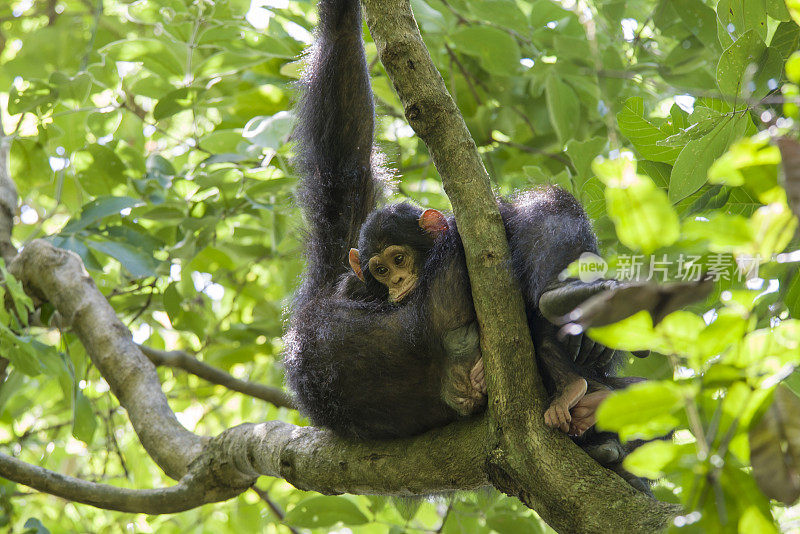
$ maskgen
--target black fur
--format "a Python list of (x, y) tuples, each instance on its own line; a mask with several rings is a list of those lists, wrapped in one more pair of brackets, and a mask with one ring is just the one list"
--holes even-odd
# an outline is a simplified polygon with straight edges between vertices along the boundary
[[(373, 145), (374, 109), (361, 36), (361, 15), (358, 0), (320, 0), (320, 24), (304, 81), (304, 95), (297, 108), (298, 168), (302, 175), (298, 199), (309, 226), (306, 248), (308, 266), (305, 279), (295, 299), (286, 344), (286, 377), (303, 411), (314, 422), (349, 437), (388, 438), (417, 434), (454, 420), (459, 413), (444, 401), (442, 392), (463, 363), (449, 360), (442, 336), (475, 320), (462, 245), (452, 220), (449, 232), (434, 241), (420, 231), (417, 220), (423, 210), (410, 204), (398, 204), (375, 210), (387, 177)], [(524, 294), (528, 315), (551, 392), (570, 372), (602, 381), (612, 372), (614, 356), (578, 341), (574, 354), (556, 341), (554, 327), (540, 316), (535, 306), (546, 286), (582, 252), (598, 250), (590, 224), (579, 203), (566, 191), (550, 187), (528, 191), (509, 201), (499, 201), (512, 252), (512, 267)], [(346, 259), (349, 248), (359, 246), (364, 260), (386, 244), (410, 244), (426, 259), (417, 289), (398, 306), (390, 303), (374, 284), (362, 284), (349, 270)]]

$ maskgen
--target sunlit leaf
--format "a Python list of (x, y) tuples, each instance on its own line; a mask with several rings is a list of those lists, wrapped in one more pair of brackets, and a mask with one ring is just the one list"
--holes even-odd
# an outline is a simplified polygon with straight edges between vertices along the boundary
[(505, 75), (512, 75), (520, 69), (520, 51), (519, 46), (512, 36), (500, 29), (488, 26), (469, 26), (452, 33), (449, 37), (461, 51), (478, 58), (483, 68), (494, 74)]
[(623, 108), (617, 115), (617, 120), (621, 131), (634, 145), (642, 157), (649, 160), (670, 163), (674, 163), (681, 149), (665, 146), (659, 146), (658, 143), (671, 135), (670, 131), (663, 131), (653, 122), (646, 117), (643, 99), (639, 97), (634, 97), (627, 100)]
[(635, 384), (622, 391), (615, 392), (604, 401), (597, 410), (598, 427), (601, 429), (615, 431), (625, 440), (635, 438), (650, 439), (662, 436), (673, 430), (678, 423), (676, 413), (682, 406), (686, 391), (681, 387), (670, 382), (661, 381)]
[(333, 496), (318, 496), (308, 498), (300, 502), (287, 512), (284, 521), (290, 525), (302, 528), (316, 528), (329, 527), (341, 523), (345, 525), (361, 525), (368, 521), (366, 517), (355, 504), (343, 497)]

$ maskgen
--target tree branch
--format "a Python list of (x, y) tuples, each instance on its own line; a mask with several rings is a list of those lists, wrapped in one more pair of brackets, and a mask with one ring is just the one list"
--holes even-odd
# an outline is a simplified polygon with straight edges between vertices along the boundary
[[(487, 485), (486, 460), (492, 441), (487, 417), (448, 426), (417, 437), (398, 441), (354, 442), (338, 438), (328, 431), (309, 427), (302, 428), (276, 421), (256, 425), (246, 424), (225, 431), (213, 439), (198, 437), (180, 426), (166, 401), (153, 366), (132, 341), (130, 333), (121, 323), (85, 271), (78, 255), (54, 247), (43, 240), (35, 240), (28, 245), (11, 265), (11, 270), (33, 295), (50, 301), (63, 318), (76, 332), (91, 358), (125, 409), (144, 447), (171, 477), (179, 473), (187, 495), (202, 495), (191, 502), (213, 502), (229, 498), (251, 487), (258, 475), (282, 477), (299, 488), (326, 493), (363, 493), (401, 495), (422, 495), (459, 489), (474, 489)], [(115, 497), (97, 498), (98, 486), (83, 486), (77, 479), (61, 485), (47, 484), (46, 472), (23, 468), (25, 464), (12, 464), (3, 476), (45, 491), (97, 506), (149, 513), (164, 513), (164, 509), (150, 507), (147, 494), (136, 497), (126, 494), (124, 503)]]
[(223, 386), (231, 390), (271, 403), (277, 407), (296, 408), (291, 396), (282, 389), (239, 379), (217, 368), (202, 362), (187, 352), (183, 351), (164, 351), (140, 345), (140, 349), (150, 360), (155, 366), (165, 366), (182, 370), (215, 384)]
[(208, 450), (220, 456), (210, 459), (221, 479), (228, 478), (228, 470), (252, 476), (263, 475), (283, 478), (297, 488), (328, 494), (350, 493), (354, 494), (423, 495), (461, 489), (476, 489), (488, 485), (485, 465), (491, 439), (486, 417), (445, 426), (417, 437), (387, 441), (352, 441), (336, 437), (332, 432), (312, 427), (300, 427), (277, 421), (255, 424), (244, 424), (225, 431), (213, 440)]
[(657, 502), (634, 490), (618, 477), (603, 469), (575, 446), (564, 434), (544, 426), (545, 392), (537, 371), (532, 341), (524, 316), (523, 300), (506, 267), (509, 256), (503, 225), (485, 168), (464, 122), (425, 46), (407, 0), (362, 0), (367, 12), (367, 23), (385, 68), (397, 91), (410, 124), (426, 144), (453, 206), (458, 228), (463, 241), (476, 312), (481, 330), (481, 348), (486, 368), (489, 394), (489, 414), (493, 430), (492, 450), (488, 463), (489, 478), (497, 488), (520, 499), (536, 511), (556, 530), (567, 532), (648, 532), (662, 529), (677, 511), (672, 506)]
[[(170, 476), (181, 472), (183, 489), (162, 491), (185, 491), (198, 504), (226, 499), (248, 489), (259, 475), (283, 477), (297, 487), (324, 493), (365, 493), (407, 495), (422, 495), (458, 489), (474, 489), (487, 484), (486, 459), (491, 441), (485, 418), (446, 427), (412, 439), (378, 442), (352, 442), (335, 437), (331, 432), (310, 427), (302, 428), (276, 421), (256, 425), (248, 424), (230, 429), (213, 439), (200, 438), (181, 427), (166, 402), (153, 365), (140, 351), (83, 268), (79, 256), (39, 240), (30, 243), (12, 264), (11, 269), (33, 295), (50, 301), (68, 324), (73, 327), (93, 361), (127, 411), (144, 447)], [(151, 507), (149, 494), (114, 494), (98, 497), (101, 486), (88, 486), (76, 479), (46, 478), (47, 471), (20, 463), (10, 463), (3, 476), (38, 489), (96, 506), (148, 513), (164, 513), (171, 510)]]
[(186, 430), (178, 421), (167, 402), (153, 365), (141, 352), (131, 338), (131, 333), (119, 320), (113, 310), (84, 269), (81, 260), (76, 254), (59, 249), (41, 239), (30, 242), (11, 264), (10, 270), (25, 286), (27, 291), (44, 300), (50, 301), (68, 324), (74, 328), (92, 361), (109, 384), (112, 391), (127, 411), (132, 425), (145, 449), (168, 476), (178, 479), (185, 475), (189, 464), (202, 450), (204, 439)]
[(201, 486), (183, 481), (169, 488), (146, 490), (135, 490), (86, 481), (28, 464), (8, 455), (0, 454), (0, 476), (7, 479), (50, 494), (72, 501), (90, 505), (100, 508), (125, 512), (156, 514), (182, 512), (213, 501), (207, 500)]

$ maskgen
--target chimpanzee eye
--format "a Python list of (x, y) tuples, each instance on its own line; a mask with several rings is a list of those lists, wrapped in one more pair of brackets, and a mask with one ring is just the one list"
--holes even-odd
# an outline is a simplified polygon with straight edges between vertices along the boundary
[(404, 255), (403, 254), (399, 254), (394, 257), (394, 263), (399, 266), (400, 265), (403, 263), (404, 259)]
[(385, 266), (381, 265), (377, 265), (375, 269), (376, 274), (383, 276), (383, 275), (387, 274), (388, 270)]

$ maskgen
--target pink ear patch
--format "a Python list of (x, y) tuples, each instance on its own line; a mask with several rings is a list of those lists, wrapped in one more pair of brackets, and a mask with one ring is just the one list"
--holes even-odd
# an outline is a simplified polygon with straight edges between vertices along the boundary
[(445, 216), (437, 210), (433, 209), (426, 209), (419, 219), (419, 224), (421, 228), (433, 236), (437, 236), (445, 232), (449, 229)]
[(356, 276), (363, 282), (365, 280), (362, 269), (360, 265), (360, 261), (359, 252), (357, 248), (351, 248), (349, 252), (348, 259), (351, 267)]

